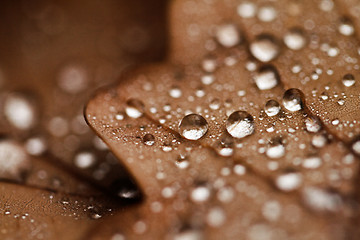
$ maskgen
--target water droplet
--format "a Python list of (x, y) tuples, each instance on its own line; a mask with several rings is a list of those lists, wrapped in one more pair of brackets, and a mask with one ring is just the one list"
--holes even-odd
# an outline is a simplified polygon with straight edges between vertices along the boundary
[(199, 203), (204, 202), (208, 200), (210, 196), (210, 189), (208, 187), (204, 186), (199, 186), (197, 187), (191, 191), (191, 193), (190, 197), (193, 202)]
[(283, 145), (283, 141), (281, 138), (277, 137), (273, 139), (272, 138), (270, 145), (267, 149), (266, 151), (266, 155), (270, 158), (274, 159), (283, 157), (285, 154), (285, 146)]
[(286, 173), (277, 177), (276, 180), (276, 186), (281, 190), (285, 192), (288, 192), (293, 191), (300, 187), (300, 186), (302, 183), (302, 176), (298, 173), (293, 172), (291, 173)]
[(325, 136), (321, 134), (317, 135), (314, 135), (312, 138), (311, 142), (313, 146), (317, 148), (321, 148), (325, 146), (327, 142), (327, 140), (326, 136)]
[(331, 211), (333, 212), (338, 210), (342, 203), (340, 196), (338, 194), (329, 192), (319, 188), (315, 187), (306, 187), (303, 192), (303, 198), (307, 206), (316, 211)]
[(305, 47), (307, 41), (305, 37), (305, 35), (303, 31), (299, 29), (292, 29), (284, 35), (284, 42), (286, 46), (290, 49), (295, 50), (299, 50)]
[(5, 100), (4, 105), (4, 114), (7, 119), (11, 124), (17, 128), (22, 130), (26, 130), (34, 126), (36, 122), (37, 118), (36, 113), (36, 109), (34, 101), (26, 95), (18, 93), (14, 93), (8, 95)]
[(271, 89), (278, 85), (279, 79), (279, 75), (277, 71), (273, 66), (269, 65), (267, 66), (263, 66), (259, 71), (254, 77), (255, 82), (257, 86), (260, 90), (266, 90)]
[(260, 21), (266, 22), (270, 22), (274, 20), (277, 16), (277, 12), (275, 8), (272, 6), (264, 6), (259, 9), (257, 16), (258, 17)]
[(237, 12), (240, 17), (245, 18), (251, 18), (255, 16), (256, 12), (256, 8), (255, 4), (249, 1), (245, 1), (247, 2), (243, 2), (237, 6)]
[(305, 121), (306, 130), (309, 132), (315, 133), (320, 131), (322, 127), (321, 124), (320, 120), (316, 117), (314, 116), (313, 116), (306, 118)]
[(279, 113), (281, 109), (280, 105), (277, 101), (273, 100), (269, 100), (265, 105), (265, 112), (268, 116), (272, 117), (270, 116), (275, 116)]
[(208, 124), (206, 120), (201, 116), (197, 114), (189, 114), (183, 118), (179, 126), (180, 134), (185, 138), (189, 140), (197, 140), (204, 136), (208, 130)]
[(238, 44), (240, 43), (241, 39), (240, 33), (236, 25), (232, 24), (225, 24), (218, 27), (216, 33), (216, 38), (219, 43), (224, 47), (228, 48), (233, 47)]
[(355, 139), (357, 140), (353, 141), (352, 146), (352, 150), (358, 155), (360, 155), (360, 139)]
[(250, 51), (252, 55), (260, 61), (263, 62), (268, 62), (274, 59), (279, 55), (280, 51), (280, 47), (278, 43), (272, 36), (268, 35), (259, 35), (250, 45)]
[(129, 117), (134, 118), (138, 118), (142, 116), (143, 116), (144, 109), (144, 105), (140, 100), (134, 99), (129, 99), (127, 102), (127, 106), (125, 110), (126, 113)]
[(120, 177), (122, 178), (115, 179), (110, 185), (110, 191), (115, 195), (123, 200), (129, 200), (132, 202), (136, 201), (141, 199), (141, 193), (134, 182), (128, 177)]
[(271, 201), (267, 201), (263, 206), (262, 211), (263, 216), (269, 221), (276, 221), (279, 219), (281, 212), (281, 206), (279, 202), (274, 200), (269, 200)]
[(188, 168), (189, 164), (190, 166), (190, 163), (185, 155), (181, 155), (177, 158), (176, 162), (176, 166), (181, 169), (185, 169)]
[(355, 83), (355, 77), (351, 74), (347, 74), (343, 76), (342, 82), (344, 86), (349, 87), (353, 86)]
[(291, 88), (293, 89), (289, 89), (284, 93), (283, 98), (283, 104), (286, 109), (290, 111), (298, 111), (303, 109), (304, 105), (302, 99), (303, 94), (302, 93), (299, 89)]
[(59, 74), (58, 80), (58, 84), (61, 89), (66, 92), (72, 94), (76, 94), (86, 89), (86, 88), (88, 84), (89, 78), (87, 70), (83, 67), (79, 65), (68, 65), (61, 70)]
[(173, 240), (203, 240), (203, 233), (201, 231), (193, 229), (186, 229), (188, 230), (184, 230), (179, 233), (178, 233), (174, 236)]
[(174, 98), (180, 98), (182, 96), (182, 92), (180, 88), (176, 87), (174, 87), (169, 90), (169, 95)]
[(31, 164), (30, 160), (23, 147), (16, 142), (11, 140), (2, 140), (0, 143), (0, 178), (7, 179), (18, 180), (22, 180), (26, 172), (30, 170)]
[(343, 35), (346, 36), (350, 36), (354, 34), (355, 30), (354, 26), (351, 20), (347, 18), (342, 18), (338, 27), (338, 31)]
[(237, 111), (232, 113), (226, 121), (226, 129), (227, 131), (232, 137), (237, 138), (243, 138), (253, 133), (255, 128), (254, 126), (254, 122), (253, 118), (248, 112), (242, 111)]
[(234, 152), (233, 144), (234, 146), (233, 138), (232, 138), (229, 136), (226, 135), (222, 137), (221, 140), (216, 143), (215, 148), (216, 152), (221, 156), (226, 157), (232, 156)]
[(210, 209), (207, 215), (206, 220), (209, 226), (214, 227), (219, 227), (225, 223), (226, 217), (224, 212), (221, 208), (217, 207), (213, 207), (215, 208)]
[(145, 134), (143, 138), (143, 141), (145, 145), (151, 146), (155, 144), (155, 137), (151, 134)]
[(211, 57), (206, 57), (208, 58), (203, 59), (202, 63), (202, 67), (204, 71), (210, 73), (214, 72), (217, 68), (218, 67), (217, 60), (215, 58)]
[(203, 75), (201, 78), (201, 82), (205, 85), (209, 85), (212, 84), (215, 80), (215, 79), (214, 75), (209, 74), (205, 74), (207, 75)]
[(96, 162), (96, 158), (94, 154), (90, 152), (80, 152), (75, 156), (74, 163), (78, 168), (84, 169), (92, 167), (95, 163)]
[(39, 138), (33, 137), (35, 138), (31, 138), (26, 141), (25, 146), (26, 150), (29, 154), (34, 156), (38, 156), (42, 154), (47, 150), (47, 146), (45, 140), (41, 138)]
[(321, 158), (317, 157), (309, 157), (305, 159), (304, 160), (302, 164), (303, 167), (309, 169), (315, 169), (321, 166), (321, 162), (322, 162)]
[(218, 110), (219, 109), (221, 104), (220, 100), (216, 98), (217, 99), (213, 99), (210, 103), (209, 105), (210, 109), (214, 110)]

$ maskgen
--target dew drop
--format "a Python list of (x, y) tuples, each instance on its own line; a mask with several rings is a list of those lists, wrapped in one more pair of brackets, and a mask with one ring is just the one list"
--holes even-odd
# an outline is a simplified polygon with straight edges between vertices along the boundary
[(238, 44), (240, 43), (241, 39), (240, 33), (236, 25), (232, 24), (225, 24), (218, 27), (216, 33), (216, 38), (219, 43), (224, 47), (228, 48), (233, 47)]
[(251, 18), (255, 16), (256, 12), (256, 8), (255, 4), (249, 1), (245, 1), (247, 2), (243, 2), (237, 6), (237, 12), (240, 17), (245, 18)]
[(284, 93), (283, 98), (283, 104), (286, 109), (293, 112), (298, 111), (303, 109), (303, 104), (304, 106), (302, 99), (303, 94), (302, 93), (299, 89), (291, 88), (293, 89), (289, 89)]
[(321, 148), (325, 146), (327, 142), (327, 138), (324, 135), (320, 134), (318, 135), (314, 135), (312, 138), (311, 142), (313, 146), (317, 148)]
[(307, 206), (316, 211), (330, 211), (334, 212), (334, 211), (338, 210), (341, 205), (341, 199), (339, 195), (334, 193), (332, 193), (316, 187), (306, 187), (303, 192), (303, 198)]
[(218, 110), (220, 108), (221, 104), (220, 100), (216, 98), (217, 99), (214, 99), (210, 102), (209, 107), (210, 109), (214, 110)]
[(353, 140), (352, 146), (352, 150), (358, 155), (360, 155), (360, 141), (359, 139), (354, 141)]
[(212, 84), (215, 80), (215, 79), (214, 75), (210, 74), (206, 74), (201, 77), (201, 81), (204, 85), (208, 85)]
[(226, 121), (226, 129), (227, 131), (232, 137), (237, 138), (243, 138), (253, 133), (255, 128), (254, 126), (254, 122), (253, 118), (248, 112), (244, 111), (237, 111), (232, 113)]
[(219, 227), (225, 223), (226, 217), (224, 212), (221, 208), (217, 207), (213, 207), (215, 208), (210, 209), (207, 215), (206, 220), (209, 226), (214, 227)]
[(23, 147), (14, 141), (10, 140), (2, 140), (0, 143), (0, 178), (6, 179), (17, 180), (22, 180), (25, 172), (29, 170), (31, 165), (30, 160)]
[(320, 131), (321, 129), (321, 125), (320, 121), (317, 117), (313, 116), (306, 118), (305, 121), (305, 126), (307, 131), (310, 132), (315, 133)]
[(285, 154), (285, 147), (282, 142), (282, 139), (277, 137), (277, 138), (272, 139), (270, 146), (268, 147), (266, 151), (266, 155), (270, 158), (275, 159), (283, 157)]
[(260, 21), (266, 22), (270, 22), (274, 20), (277, 16), (277, 12), (275, 8), (272, 6), (264, 6), (259, 9), (257, 16), (258, 17)]
[(180, 98), (182, 96), (182, 92), (180, 88), (176, 87), (174, 87), (169, 90), (169, 95), (174, 98)]
[(338, 27), (338, 31), (343, 35), (346, 36), (350, 36), (354, 34), (355, 30), (354, 26), (351, 20), (347, 18), (342, 18)]
[(284, 39), (283, 39), (286, 46), (290, 49), (295, 50), (299, 50), (305, 47), (306, 43), (307, 39), (306, 41), (305, 35), (303, 31), (299, 29), (291, 29), (290, 31), (285, 34)]
[(89, 168), (93, 166), (95, 164), (96, 160), (96, 158), (94, 154), (90, 152), (80, 152), (75, 156), (74, 163), (78, 168), (83, 169)]
[(216, 59), (212, 57), (208, 57), (204, 59), (203, 59), (202, 63), (202, 67), (205, 72), (211, 73), (215, 71), (217, 69), (218, 65)]
[(199, 203), (204, 202), (208, 200), (210, 196), (210, 191), (208, 187), (204, 186), (199, 186), (197, 187), (191, 191), (191, 193), (190, 197), (193, 202)]
[(151, 134), (145, 134), (143, 138), (143, 141), (145, 145), (151, 146), (155, 144), (155, 137)]
[(302, 164), (303, 167), (309, 169), (315, 169), (320, 167), (322, 162), (321, 158), (317, 157), (311, 157), (304, 159), (304, 160)]
[(227, 136), (222, 137), (220, 141), (215, 144), (215, 149), (218, 155), (225, 157), (229, 157), (233, 155), (234, 151), (233, 144), (234, 146), (233, 138), (230, 138), (232, 137), (225, 135)]
[(347, 87), (350, 87), (354, 85), (355, 83), (355, 77), (351, 74), (347, 74), (343, 76), (342, 81), (343, 85)]
[(260, 61), (263, 62), (268, 62), (274, 59), (279, 55), (280, 51), (280, 47), (276, 40), (271, 36), (269, 35), (259, 35), (250, 45), (250, 51), (252, 55)]
[(14, 93), (7, 96), (4, 103), (4, 114), (7, 119), (11, 124), (17, 128), (22, 130), (26, 130), (34, 126), (36, 122), (36, 109), (35, 105), (30, 98), (22, 94), (18, 93)]
[(129, 99), (127, 102), (127, 106), (125, 109), (126, 114), (130, 117), (135, 119), (140, 117), (143, 116), (144, 109), (144, 105), (140, 100), (134, 99)]
[(279, 113), (281, 109), (280, 104), (276, 101), (274, 100), (270, 100), (266, 102), (265, 107), (265, 112), (267, 115), (271, 117), (271, 116), (275, 116)]
[(208, 130), (208, 124), (206, 120), (201, 116), (197, 114), (189, 114), (184, 117), (181, 122), (179, 126), (180, 134), (185, 138), (189, 140), (197, 140), (204, 136)]
[(274, 67), (269, 65), (270, 66), (265, 66), (260, 69), (259, 71), (254, 77), (255, 82), (257, 86), (260, 90), (268, 90), (273, 88), (278, 85), (279, 79), (279, 75), (277, 71)]
[(281, 190), (285, 192), (288, 192), (293, 191), (300, 187), (300, 186), (302, 182), (302, 177), (299, 173), (291, 172), (293, 173), (288, 173), (281, 175), (276, 178), (276, 186)]

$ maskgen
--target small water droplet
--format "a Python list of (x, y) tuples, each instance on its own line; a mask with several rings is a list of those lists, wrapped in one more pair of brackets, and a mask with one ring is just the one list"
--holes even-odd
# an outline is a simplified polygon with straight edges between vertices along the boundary
[(324, 190), (317, 187), (306, 187), (302, 193), (303, 193), (303, 198), (307, 206), (316, 211), (331, 211), (333, 212), (338, 210), (342, 203), (340, 196), (338, 194), (329, 192)]
[(306, 118), (305, 121), (306, 130), (309, 132), (315, 133), (320, 131), (322, 126), (321, 127), (321, 123), (320, 121), (317, 117), (313, 116)]
[(210, 196), (210, 189), (208, 187), (204, 186), (199, 186), (197, 187), (191, 191), (191, 193), (190, 197), (193, 202), (199, 203), (204, 202), (208, 200)]
[(355, 83), (355, 77), (351, 74), (347, 74), (343, 76), (342, 82), (344, 86), (349, 87), (353, 86)]
[(284, 37), (284, 42), (286, 46), (290, 49), (295, 50), (299, 50), (305, 47), (307, 40), (306, 40), (304, 32), (300, 29), (292, 29), (286, 33)]
[(207, 215), (206, 220), (209, 226), (214, 227), (219, 227), (224, 224), (224, 223), (226, 219), (225, 212), (219, 207), (215, 207), (211, 209), (210, 209)]
[(220, 156), (227, 157), (232, 156), (234, 152), (233, 144), (234, 146), (233, 138), (232, 138), (229, 136), (226, 135), (222, 137), (220, 141), (218, 141), (215, 145), (215, 149), (218, 155), (219, 154)]
[(260, 35), (251, 43), (250, 44), (250, 51), (252, 55), (260, 61), (263, 62), (268, 62), (274, 59), (279, 55), (280, 51), (280, 47), (277, 41), (272, 36), (268, 35)]
[(143, 141), (145, 145), (151, 146), (155, 144), (155, 137), (151, 134), (145, 134), (143, 138)]
[(218, 27), (216, 33), (216, 38), (219, 43), (224, 47), (228, 48), (233, 47), (238, 44), (240, 43), (241, 39), (240, 33), (236, 25), (232, 24), (225, 24)]
[(185, 138), (189, 140), (197, 140), (204, 136), (208, 130), (208, 124), (206, 120), (201, 116), (197, 114), (189, 114), (184, 117), (181, 122), (179, 126), (180, 134)]
[(319, 135), (314, 135), (312, 138), (311, 142), (313, 146), (317, 148), (321, 148), (325, 146), (327, 142), (327, 140), (326, 136), (325, 136), (321, 134), (317, 134)]
[(266, 102), (265, 107), (265, 112), (267, 115), (271, 117), (271, 116), (275, 116), (279, 113), (281, 109), (280, 104), (276, 101), (274, 100), (270, 100)]
[(236, 111), (231, 114), (226, 121), (226, 129), (227, 131), (232, 137), (237, 138), (243, 138), (253, 133), (255, 128), (254, 126), (254, 122), (253, 118), (248, 112), (244, 111)]
[(358, 140), (353, 141), (352, 146), (352, 150), (358, 155), (360, 155), (360, 139), (356, 139)]
[(210, 74), (206, 74), (201, 77), (201, 81), (204, 85), (208, 85), (212, 84), (215, 80), (215, 79), (214, 75)]
[(216, 98), (217, 99), (213, 99), (210, 103), (209, 105), (210, 109), (214, 110), (218, 110), (219, 109), (221, 104), (220, 100)]
[(320, 167), (322, 162), (321, 158), (317, 157), (309, 157), (305, 159), (304, 160), (302, 164), (303, 167), (309, 169), (315, 169)]
[(79, 168), (84, 169), (92, 167), (95, 163), (96, 162), (96, 158), (94, 154), (90, 152), (81, 152), (77, 154), (76, 155), (74, 159), (74, 164)]
[(143, 116), (144, 109), (144, 105), (140, 100), (134, 99), (129, 99), (127, 102), (127, 106), (125, 110), (126, 113), (129, 117), (134, 118), (138, 118), (142, 116)]
[(277, 16), (277, 12), (275, 8), (272, 6), (264, 6), (259, 9), (257, 16), (260, 21), (266, 22), (270, 22), (274, 20)]
[(257, 86), (260, 90), (266, 90), (271, 89), (278, 85), (279, 79), (280, 78), (276, 68), (270, 65), (266, 65), (268, 66), (263, 66), (263, 67), (259, 69), (259, 72), (255, 74), (254, 79)]
[(302, 183), (302, 177), (299, 173), (293, 172), (289, 173), (286, 173), (277, 177), (276, 180), (276, 186), (281, 190), (285, 192), (288, 192), (293, 191), (299, 188)]
[(37, 118), (36, 111), (36, 106), (33, 100), (29, 97), (23, 94), (19, 93), (12, 93), (7, 96), (4, 103), (4, 114), (7, 120), (15, 127), (22, 130), (26, 130), (34, 126), (36, 122)]
[(355, 30), (354, 26), (351, 20), (347, 18), (342, 18), (338, 27), (338, 31), (343, 35), (346, 36), (350, 36), (354, 34)]
[(240, 3), (237, 7), (237, 12), (240, 17), (245, 18), (251, 18), (255, 16), (256, 12), (256, 5), (253, 3), (249, 1), (248, 1)]
[(283, 145), (283, 141), (281, 138), (277, 137), (272, 139), (270, 145), (267, 149), (266, 151), (266, 155), (270, 158), (274, 159), (283, 157), (285, 154), (285, 146)]
[(204, 239), (203, 234), (201, 231), (193, 229), (185, 229), (187, 230), (183, 230), (175, 235), (173, 238), (173, 240), (202, 240)]
[(299, 89), (291, 88), (293, 89), (289, 89), (284, 93), (283, 98), (283, 104), (286, 109), (290, 111), (298, 111), (303, 109), (304, 105), (302, 99), (303, 94), (302, 93)]
[(176, 87), (172, 87), (169, 91), (169, 95), (174, 98), (180, 98), (182, 96), (182, 92), (180, 88)]
[(205, 72), (211, 73), (215, 71), (217, 69), (218, 65), (217, 60), (215, 58), (211, 57), (207, 57), (203, 59), (202, 63), (202, 67)]
[(0, 178), (6, 179), (17, 180), (23, 180), (24, 174), (30, 170), (31, 164), (30, 160), (28, 156), (22, 146), (16, 142), (11, 140), (0, 140)]

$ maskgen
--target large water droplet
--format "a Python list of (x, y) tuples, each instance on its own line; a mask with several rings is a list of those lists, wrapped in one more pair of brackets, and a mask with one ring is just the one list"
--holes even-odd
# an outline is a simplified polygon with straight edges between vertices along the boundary
[(145, 145), (151, 146), (155, 144), (155, 137), (151, 134), (145, 134), (143, 138), (143, 141)]
[(281, 108), (279, 103), (277, 101), (273, 100), (269, 100), (265, 105), (265, 112), (268, 116), (272, 117), (270, 116), (275, 116), (279, 113)]
[(232, 24), (225, 24), (218, 27), (216, 33), (216, 38), (219, 43), (223, 46), (228, 48), (233, 47), (241, 42), (241, 37), (238, 29), (236, 25)]
[(255, 76), (254, 79), (257, 86), (260, 90), (266, 90), (271, 89), (278, 85), (279, 79), (279, 75), (277, 71), (274, 67), (269, 65), (270, 66), (263, 66)]
[(292, 29), (284, 35), (284, 42), (286, 46), (290, 49), (295, 50), (299, 50), (303, 48), (306, 44), (307, 39), (306, 41), (305, 35), (303, 31), (299, 29)]
[(355, 83), (355, 77), (351, 74), (347, 74), (343, 76), (342, 82), (344, 86), (349, 87), (353, 86)]
[(189, 140), (197, 140), (204, 136), (208, 130), (208, 124), (206, 120), (201, 116), (197, 114), (189, 114), (183, 118), (179, 126), (180, 134), (185, 138)]
[(255, 58), (262, 62), (268, 62), (274, 59), (279, 55), (280, 51), (280, 47), (278, 43), (272, 36), (268, 35), (259, 35), (250, 45), (250, 51)]
[(237, 138), (243, 138), (253, 133), (255, 128), (254, 126), (254, 122), (253, 118), (248, 112), (244, 111), (237, 111), (232, 113), (226, 121), (226, 129), (227, 131), (232, 137)]
[(293, 89), (289, 89), (284, 93), (283, 98), (283, 104), (286, 109), (290, 111), (298, 111), (302, 109), (303, 109), (304, 105), (302, 98), (303, 94), (302, 93), (299, 89), (291, 88)]
[(127, 106), (125, 110), (126, 113), (129, 117), (134, 118), (138, 118), (142, 116), (143, 116), (144, 109), (144, 105), (140, 100), (134, 99), (129, 99), (127, 102)]

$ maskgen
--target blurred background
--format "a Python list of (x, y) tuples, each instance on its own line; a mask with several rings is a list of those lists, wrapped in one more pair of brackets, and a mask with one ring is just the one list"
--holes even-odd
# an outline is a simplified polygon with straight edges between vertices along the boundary
[(122, 167), (99, 138), (95, 136), (84, 121), (83, 112), (84, 105), (96, 89), (116, 82), (123, 72), (137, 65), (152, 61), (159, 61), (164, 58), (166, 49), (166, 0), (160, 0), (82, 0), (72, 1), (50, 0), (1, 0), (0, 5), (0, 129), (1, 136), (0, 147), (0, 163), (12, 161), (12, 171), (0, 171), (0, 178), (4, 181), (14, 182), (52, 190), (68, 192), (86, 192), (87, 188), (83, 186), (71, 186), (59, 169), (102, 191), (109, 192), (123, 198), (133, 198), (137, 193)]

